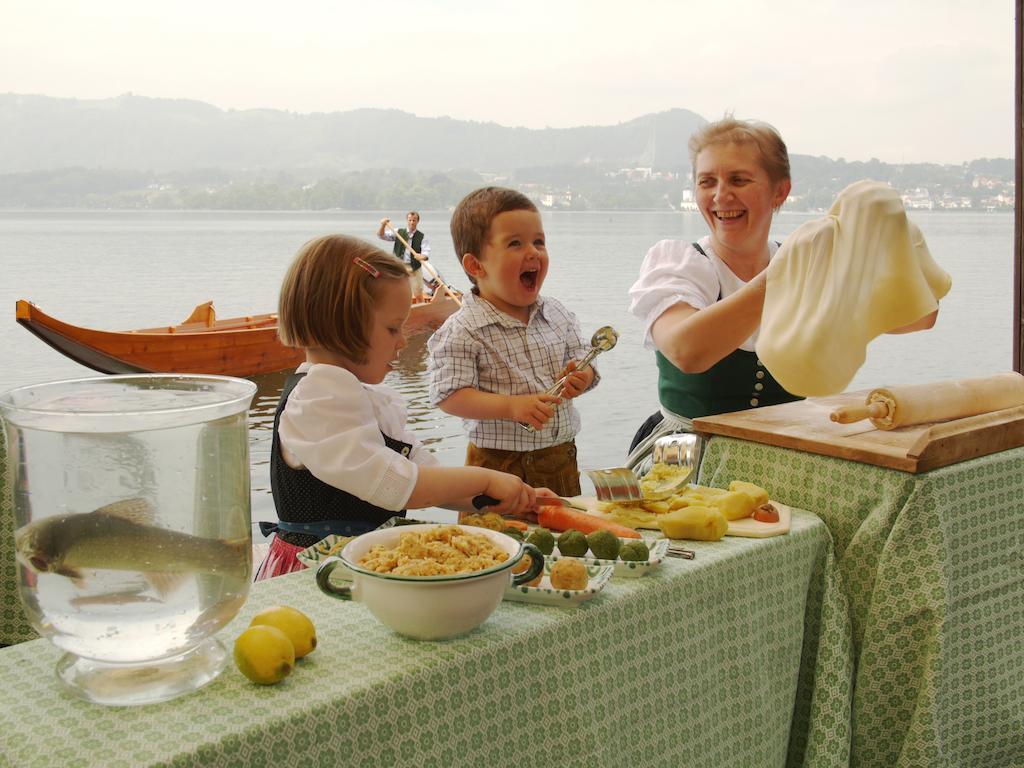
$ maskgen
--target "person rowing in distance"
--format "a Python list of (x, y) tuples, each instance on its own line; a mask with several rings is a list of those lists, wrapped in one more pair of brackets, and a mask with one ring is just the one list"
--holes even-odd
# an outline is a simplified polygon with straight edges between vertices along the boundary
[(418, 227), (420, 216), (417, 211), (409, 211), (406, 218), (408, 227), (393, 229), (388, 218), (381, 219), (377, 235), (379, 239), (393, 243), (393, 254), (404, 263), (408, 271), (414, 302), (424, 301), (424, 282), (421, 269), (423, 262), (428, 261), (431, 249), (429, 239)]

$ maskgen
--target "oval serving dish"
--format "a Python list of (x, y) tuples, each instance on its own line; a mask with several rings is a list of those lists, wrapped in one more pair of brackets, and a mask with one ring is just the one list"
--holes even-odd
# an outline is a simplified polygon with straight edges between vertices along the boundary
[(588, 575), (588, 583), (586, 588), (581, 590), (559, 590), (552, 588), (549, 579), (550, 565), (545, 563), (544, 574), (538, 586), (514, 585), (505, 588), (504, 600), (562, 607), (576, 607), (599, 594), (615, 572), (614, 566), (585, 563)]

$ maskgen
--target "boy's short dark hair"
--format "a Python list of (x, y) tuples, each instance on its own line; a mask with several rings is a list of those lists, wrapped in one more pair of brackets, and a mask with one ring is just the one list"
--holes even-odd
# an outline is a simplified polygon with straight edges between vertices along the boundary
[[(491, 223), (496, 216), (505, 212), (523, 210), (538, 212), (535, 204), (526, 196), (518, 191), (507, 188), (491, 186), (475, 190), (464, 197), (457, 205), (452, 215), (450, 227), (455, 253), (460, 262), (467, 253), (479, 257)], [(467, 276), (475, 289), (476, 279), (467, 272)]]
[(354, 237), (343, 235), (328, 235), (307, 242), (299, 251), (285, 275), (279, 296), (278, 315), (278, 336), (284, 346), (327, 349), (355, 362), (365, 362), (370, 324), (381, 287), (388, 280), (408, 280), (404, 265), (391, 254)]

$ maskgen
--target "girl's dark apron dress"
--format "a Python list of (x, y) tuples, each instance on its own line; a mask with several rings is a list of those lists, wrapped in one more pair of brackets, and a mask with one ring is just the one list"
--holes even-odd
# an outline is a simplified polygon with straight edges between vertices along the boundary
[[(294, 557), (297, 553), (329, 535), (355, 536), (377, 528), (391, 517), (405, 515), (405, 510), (395, 511), (383, 509), (318, 479), (307, 469), (294, 469), (284, 461), (278, 432), (280, 419), (288, 399), (295, 386), (307, 374), (297, 373), (290, 376), (286, 382), (275, 414), (270, 465), (271, 487), (278, 518), (278, 523), (259, 523), (264, 535), (275, 534), (268, 553), (257, 574), (256, 581), (306, 568)], [(382, 433), (386, 446), (407, 457), (412, 449), (410, 444), (395, 440)]]
[[(683, 373), (658, 351), (656, 357), (659, 374), (659, 400), (663, 407), (673, 413), (691, 419), (710, 415), (790, 402), (801, 399), (785, 391), (759, 360), (755, 352), (737, 349), (704, 372), (696, 374)], [(651, 433), (665, 417), (659, 410), (648, 418), (637, 432), (630, 446), (630, 452)], [(706, 252), (696, 243), (691, 244), (708, 259)], [(723, 299), (720, 291), (717, 301)]]

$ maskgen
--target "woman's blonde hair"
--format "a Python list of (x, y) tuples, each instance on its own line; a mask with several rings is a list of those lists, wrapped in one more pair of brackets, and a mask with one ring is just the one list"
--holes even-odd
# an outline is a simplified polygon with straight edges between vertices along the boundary
[(327, 235), (308, 242), (300, 249), (285, 275), (280, 292), (278, 310), (278, 336), (283, 344), (290, 347), (321, 348), (338, 354), (354, 362), (365, 362), (368, 345), (368, 333), (375, 302), (385, 281), (407, 279), (407, 273), (403, 264), (392, 255), (359, 239), (343, 235)]
[(762, 166), (773, 183), (790, 180), (790, 164), (787, 147), (776, 129), (768, 123), (750, 120), (738, 120), (727, 114), (723, 119), (707, 124), (690, 136), (688, 146), (695, 182), (696, 180), (696, 160), (701, 151), (711, 145), (732, 143), (743, 144), (752, 144), (756, 147), (761, 158)]

